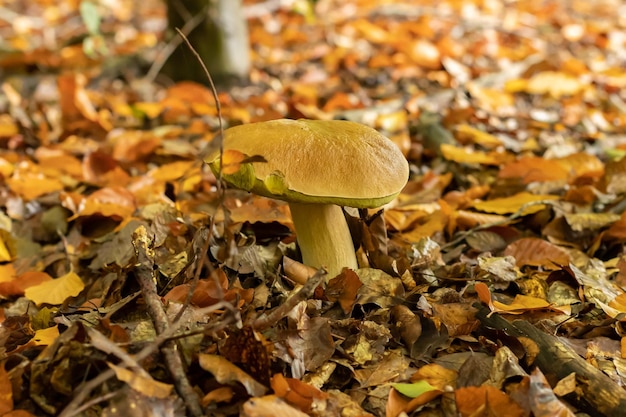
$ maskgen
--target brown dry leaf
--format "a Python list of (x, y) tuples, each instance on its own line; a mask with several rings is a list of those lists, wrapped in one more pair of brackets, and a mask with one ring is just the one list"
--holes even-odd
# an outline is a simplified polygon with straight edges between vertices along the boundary
[(537, 195), (526, 192), (522, 192), (512, 196), (477, 202), (472, 206), (478, 210), (490, 213), (503, 214), (511, 214), (519, 212), (523, 216), (535, 213), (544, 209), (545, 205), (543, 202), (557, 200), (560, 198), (555, 195)]
[(369, 365), (353, 371), (354, 378), (358, 383), (360, 388), (375, 387), (400, 379), (404, 379), (408, 376), (407, 371), (410, 365), (410, 358), (403, 355), (402, 351), (396, 350), (386, 351), (381, 360)]
[(68, 298), (77, 296), (84, 288), (84, 284), (80, 277), (75, 272), (71, 272), (50, 281), (46, 281), (40, 284), (27, 288), (24, 293), (24, 296), (39, 306), (43, 304), (60, 305)]
[(221, 356), (209, 354), (199, 354), (198, 358), (200, 366), (206, 371), (210, 372), (216, 379), (219, 383), (231, 385), (235, 383), (239, 383), (243, 385), (249, 395), (256, 397), (262, 396), (267, 390), (267, 388), (238, 367), (233, 364), (225, 358)]
[(526, 416), (524, 409), (507, 395), (495, 387), (489, 386), (482, 386), (478, 387), (468, 387), (460, 388), (455, 391), (455, 396), (458, 412), (463, 417), (495, 416), (522, 417)]
[(603, 236), (603, 239), (625, 242), (626, 240), (626, 212), (623, 212), (619, 220), (615, 221), (606, 231)]
[(263, 396), (265, 397), (251, 398), (243, 404), (243, 410), (242, 417), (307, 417), (309, 415), (293, 407), (275, 395)]
[(532, 412), (535, 417), (575, 417), (574, 413), (556, 397), (544, 375), (539, 368), (535, 368), (529, 377), (530, 381), (528, 393), (528, 398)]
[(83, 175), (85, 180), (90, 183), (104, 186), (109, 184), (117, 186), (125, 186), (130, 180), (130, 176), (121, 168), (116, 160), (108, 153), (98, 150), (86, 153), (83, 159), (82, 164)]
[(492, 224), (505, 224), (507, 218), (504, 216), (492, 214), (479, 213), (471, 211), (465, 210), (457, 210), (456, 213), (456, 223), (458, 228), (463, 229), (467, 229), (475, 227), (479, 225)]
[(25, 410), (13, 410), (1, 416), (4, 417), (36, 417), (36, 416)]
[(512, 256), (515, 258), (517, 267), (526, 265), (533, 266), (540, 266), (549, 269), (553, 269), (557, 266), (569, 265), (570, 257), (564, 250), (553, 244), (545, 240), (538, 238), (522, 238), (510, 244), (504, 251), (504, 256)]
[[(237, 301), (241, 304), (251, 302), (254, 294), (254, 289), (245, 289), (234, 287), (229, 289), (228, 279), (222, 270), (215, 270), (213, 273), (213, 278), (201, 279), (198, 282), (192, 295), (191, 302), (194, 305), (201, 308), (211, 306), (221, 301), (233, 302)], [(184, 303), (191, 288), (191, 284), (182, 284), (175, 287), (164, 296), (164, 300), (179, 302)]]
[(409, 399), (398, 392), (395, 389), (391, 388), (387, 401), (386, 406), (386, 417), (396, 417), (400, 415), (405, 409), (409, 403)]
[(496, 152), (495, 151), (487, 153), (480, 151), (463, 148), (448, 144), (442, 144), (440, 148), (442, 154), (447, 160), (459, 163), (469, 164), (500, 165), (509, 161), (514, 157), (508, 153)]
[(565, 213), (564, 218), (573, 231), (579, 232), (586, 231), (596, 231), (616, 222), (621, 218), (620, 215), (613, 213)]
[(260, 197), (253, 197), (247, 204), (239, 205), (233, 207), (229, 207), (231, 220), (236, 223), (241, 223), (245, 222), (254, 223), (256, 222), (267, 223), (277, 222), (288, 227), (293, 231), (293, 225), (289, 211), (288, 205), (281, 201)]
[(162, 138), (157, 136), (152, 132), (124, 130), (116, 136), (109, 138), (113, 143), (112, 157), (117, 161), (129, 163), (141, 161), (151, 156), (154, 152), (161, 144)]
[(395, 322), (394, 326), (397, 328), (404, 343), (410, 349), (419, 338), (422, 332), (421, 320), (405, 305), (400, 304), (392, 307), (390, 312), (394, 322)]
[(12, 385), (11, 380), (3, 362), (0, 366), (0, 415), (4, 415), (12, 410), (13, 410), (13, 396)]
[(173, 385), (154, 380), (147, 372), (138, 372), (107, 362), (108, 366), (113, 369), (118, 380), (125, 382), (132, 388), (145, 396), (163, 399), (167, 397), (172, 393)]
[(475, 310), (472, 306), (466, 303), (445, 303), (441, 304), (437, 303), (432, 305), (437, 317), (447, 327), (450, 337), (470, 334), (478, 324), (474, 316)]
[(620, 194), (626, 192), (626, 156), (617, 161), (608, 161), (605, 166), (605, 176), (603, 180), (604, 188), (607, 193), (611, 193)]
[(359, 290), (363, 284), (356, 273), (352, 270), (345, 268), (337, 277), (335, 277), (329, 281), (325, 293), (329, 301), (335, 302), (338, 301), (344, 313), (348, 314), (352, 309), (356, 301)]
[(293, 378), (286, 378), (281, 374), (276, 374), (270, 379), (271, 386), (276, 396), (283, 399), (288, 403), (296, 407), (300, 410), (306, 412), (311, 412), (314, 402), (324, 400), (329, 396), (327, 394), (309, 384)]
[(230, 331), (227, 338), (219, 348), (220, 353), (228, 360), (240, 367), (250, 375), (268, 387), (271, 375), (270, 366), (270, 354), (274, 346), (266, 340), (262, 334), (256, 331), (251, 326), (247, 325), (242, 328)]

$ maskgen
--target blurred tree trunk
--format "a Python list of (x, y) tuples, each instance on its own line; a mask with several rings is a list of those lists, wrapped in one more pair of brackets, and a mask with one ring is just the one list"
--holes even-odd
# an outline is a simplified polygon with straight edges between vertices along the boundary
[[(243, 14), (242, 0), (166, 0), (168, 11), (168, 26), (173, 33), (175, 28), (182, 29), (185, 24), (192, 19), (201, 18), (201, 22), (186, 36), (196, 50), (207, 67), (216, 83), (223, 85), (246, 80), (249, 73), (249, 44), (247, 23)], [(183, 42), (174, 52), (164, 67), (164, 72), (176, 81), (183, 80), (191, 80), (206, 84), (208, 81), (199, 63), (187, 46)]]

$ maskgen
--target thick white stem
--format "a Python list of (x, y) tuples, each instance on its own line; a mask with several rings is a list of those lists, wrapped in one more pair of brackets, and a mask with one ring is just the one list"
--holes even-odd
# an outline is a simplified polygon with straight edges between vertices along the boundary
[(319, 204), (289, 203), (290, 209), (297, 236), (297, 240), (302, 254), (304, 264), (317, 268), (324, 266), (327, 270), (329, 279), (334, 277), (340, 273), (344, 267), (357, 269), (358, 265), (350, 232), (341, 207), (335, 205)]

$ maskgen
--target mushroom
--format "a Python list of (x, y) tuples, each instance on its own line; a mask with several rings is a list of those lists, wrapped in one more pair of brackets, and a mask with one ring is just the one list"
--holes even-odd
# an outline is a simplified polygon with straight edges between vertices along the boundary
[[(358, 266), (353, 241), (341, 206), (360, 208), (378, 208), (395, 198), (407, 182), (409, 170), (407, 161), (394, 143), (372, 128), (350, 121), (297, 120), (282, 119), (236, 126), (224, 130), (223, 152), (236, 151), (250, 157), (262, 157), (264, 161), (258, 162), (259, 158), (250, 158), (248, 163), (244, 160), (234, 173), (222, 173), (222, 178), (232, 186), (263, 196), (283, 200), (289, 203), (292, 218), (304, 263), (310, 266), (326, 268), (330, 278), (338, 275), (345, 266), (355, 270)], [(206, 159), (214, 173), (219, 172), (221, 163), (219, 152)]]

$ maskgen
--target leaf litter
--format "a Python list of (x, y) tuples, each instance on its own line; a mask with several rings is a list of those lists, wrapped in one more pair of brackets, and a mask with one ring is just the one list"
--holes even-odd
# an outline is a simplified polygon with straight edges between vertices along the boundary
[[(0, 8), (0, 173), (3, 182), (0, 221), (0, 415), (118, 415), (124, 408), (186, 416), (191, 395), (205, 415), (314, 415), (487, 415), (615, 415), (626, 406), (625, 256), (626, 126), (624, 6), (619, 1), (491, 2), (398, 0), (393, 2), (318, 0), (312, 9), (303, 2), (260, 2), (246, 1), (253, 65), (250, 84), (218, 93), (226, 126), (278, 118), (346, 119), (370, 125), (392, 138), (410, 162), (411, 176), (403, 192), (382, 211), (347, 213), (361, 268), (306, 286), (316, 273), (301, 265), (287, 205), (229, 189), (221, 198), (216, 179), (199, 161), (218, 132), (218, 112), (209, 88), (188, 81), (165, 86), (146, 76), (165, 41), (165, 8), (159, 1), (116, 2), (114, 7), (33, 1), (22, 7), (14, 0)], [(153, 285), (159, 303), (155, 308), (144, 294), (146, 284)], [(231, 171), (246, 161), (239, 155), (228, 155)], [(171, 369), (172, 347), (176, 347), (180, 370)], [(178, 385), (181, 376), (191, 384), (191, 392)], [(155, 269), (141, 268), (145, 256)], [(589, 387), (603, 387), (600, 398)]]

